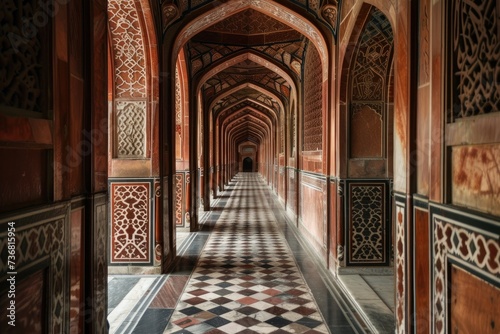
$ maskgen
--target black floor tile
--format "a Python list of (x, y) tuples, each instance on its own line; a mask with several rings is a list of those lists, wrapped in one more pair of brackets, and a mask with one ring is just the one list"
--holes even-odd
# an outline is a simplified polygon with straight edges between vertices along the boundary
[(147, 309), (140, 320), (135, 328), (132, 333), (135, 334), (143, 334), (162, 333), (165, 329), (172, 314), (173, 310), (171, 309)]

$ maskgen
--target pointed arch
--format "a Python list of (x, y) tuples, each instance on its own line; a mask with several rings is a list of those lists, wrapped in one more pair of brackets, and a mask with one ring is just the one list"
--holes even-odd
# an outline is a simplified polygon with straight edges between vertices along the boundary
[(255, 51), (251, 50), (244, 53), (237, 54), (229, 57), (219, 64), (217, 64), (207, 70), (200, 79), (197, 86), (196, 91), (199, 91), (204, 83), (210, 78), (216, 74), (222, 71), (246, 60), (250, 60), (276, 73), (282, 77), (292, 88), (293, 93), (291, 95), (296, 94), (296, 84), (292, 77), (286, 72), (288, 71), (283, 70), (279, 64), (273, 60), (267, 59), (261, 55), (257, 54)]
[[(161, 187), (157, 179), (160, 173), (159, 128), (153, 125), (159, 123), (159, 89), (158, 44), (153, 15), (148, 0), (109, 0), (107, 9), (109, 34), (109, 53), (108, 74), (110, 78), (109, 97), (109, 145), (108, 176), (113, 188), (121, 191), (111, 191), (112, 199), (110, 206), (111, 222), (110, 251), (111, 257), (110, 262), (118, 265), (136, 263), (147, 266), (153, 266), (162, 264), (163, 244), (160, 198), (153, 195), (154, 201), (150, 200), (151, 195)], [(141, 178), (145, 181), (140, 186), (143, 205), (141, 210), (138, 206), (125, 217), (120, 213), (120, 196), (137, 186), (129, 178)], [(129, 223), (136, 217), (144, 215), (144, 209), (152, 213), (141, 220), (141, 225), (134, 225), (135, 232), (144, 240), (144, 245), (139, 248), (137, 239), (122, 239), (120, 234), (125, 226), (133, 226)], [(132, 254), (119, 251), (126, 248), (137, 249)]]
[(180, 31), (176, 37), (172, 53), (175, 58), (182, 46), (189, 40), (197, 34), (210, 26), (232, 15), (247, 9), (253, 9), (284, 23), (298, 31), (312, 41), (320, 54), (322, 66), (323, 81), (328, 80), (328, 68), (329, 64), (327, 44), (322, 34), (315, 24), (297, 13), (286, 7), (273, 1), (238, 0), (223, 3), (204, 13), (202, 17), (193, 20)]
[(279, 104), (280, 110), (278, 111), (283, 112), (285, 109), (283, 103), (279, 97), (272, 93), (268, 90), (262, 87), (252, 83), (243, 83), (239, 85), (225, 91), (218, 96), (217, 97), (209, 106), (208, 110), (212, 110), (216, 102), (242, 89), (249, 88), (253, 89), (261, 93), (270, 97), (274, 100)]

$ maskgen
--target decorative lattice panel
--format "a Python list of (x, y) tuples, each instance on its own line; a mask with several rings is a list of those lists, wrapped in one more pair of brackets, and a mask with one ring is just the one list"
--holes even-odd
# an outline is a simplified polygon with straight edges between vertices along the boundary
[(152, 232), (150, 213), (151, 211), (151, 182), (111, 182), (111, 253), (111, 263), (150, 263), (152, 254), (151, 236)]
[(184, 224), (183, 204), (184, 200), (185, 193), (184, 190), (184, 173), (176, 173), (175, 178), (175, 212), (176, 226), (183, 226)]
[(94, 284), (92, 289), (93, 293), (93, 307), (92, 312), (94, 331), (98, 332), (101, 328), (105, 328), (107, 319), (107, 284), (104, 282), (107, 282), (107, 249), (109, 232), (108, 229), (108, 213), (107, 195), (95, 195), (94, 199), (93, 242), (93, 268)]
[(397, 197), (395, 208), (396, 212), (395, 245), (395, 261), (396, 287), (396, 313), (395, 311), (396, 319), (396, 334), (402, 334), (406, 333), (406, 279), (407, 275), (406, 270), (406, 236), (405, 232), (406, 220), (406, 206), (404, 197)]
[(181, 102), (182, 104), (181, 95), (181, 88), (179, 72), (178, 68), (176, 66), (175, 75), (175, 101), (176, 121), (176, 125), (178, 125), (182, 124), (182, 109)]
[(388, 77), (392, 60), (393, 48), (393, 33), (388, 19), (378, 9), (373, 9), (364, 27), (352, 60), (350, 82), (351, 87), (350, 96), (350, 116), (349, 120), (350, 154), (350, 158), (383, 158), (385, 112), (385, 105), (389, 102), (388, 85)]
[(452, 104), (447, 108), (449, 112), (448, 117), (451, 122), (456, 119), (494, 112), (498, 112), (500, 108), (500, 73), (499, 69), (500, 55), (500, 17), (498, 13), (500, 4), (495, 0), (473, 1), (462, 1), (456, 0), (450, 3), (450, 22), (448, 38), (451, 52), (450, 56), (452, 64), (451, 69), (452, 82), (450, 89)]
[(390, 229), (388, 220), (389, 214), (387, 187), (387, 182), (347, 182), (348, 187), (347, 210), (348, 225), (346, 229), (348, 246), (348, 252), (347, 265), (358, 265), (375, 264), (384, 265), (388, 264), (389, 258), (388, 253), (389, 247), (388, 243), (390, 239), (389, 234)]
[(108, 5), (109, 27), (113, 56), (115, 88), (115, 93), (117, 97), (146, 97), (146, 70), (144, 44), (138, 13), (135, 5), (135, 1), (131, 0), (109, 0)]
[(304, 128), (303, 151), (311, 151), (322, 150), (322, 132), (323, 128), (322, 113), (322, 71), (321, 60), (318, 52), (313, 44), (309, 43), (307, 50), (305, 62), (304, 97)]
[(294, 104), (291, 109), (290, 120), (289, 132), (290, 140), (290, 156), (295, 156), (296, 138), (297, 140), (296, 131), (296, 112)]
[(116, 132), (117, 158), (144, 158), (146, 155), (146, 101), (118, 101), (116, 104)]
[(386, 17), (378, 9), (372, 10), (370, 18), (366, 24), (360, 37), (360, 41), (355, 54), (353, 70), (351, 75), (352, 99), (358, 101), (379, 101), (384, 99), (384, 89), (386, 89), (387, 82), (386, 78), (389, 67), (393, 49), (393, 35), (390, 23)]
[(43, 91), (48, 88), (43, 88), (44, 82), (44, 74), (48, 73), (46, 64), (41, 65), (46, 55), (46, 51), (51, 50), (46, 45), (49, 40), (44, 38), (49, 35), (44, 33), (50, 31), (50, 24), (45, 23), (41, 28), (39, 22), (34, 22), (35, 17), (39, 18), (41, 14), (46, 15), (38, 5), (42, 2), (35, 0), (12, 0), (2, 4), (2, 15), (0, 15), (0, 43), (1, 47), (0, 66), (0, 105), (31, 111), (43, 111), (42, 100)]
[(419, 16), (419, 84), (429, 83), (430, 78), (430, 15), (429, 11), (430, 7), (429, 0), (420, 1)]
[(280, 138), (279, 143), (280, 147), (279, 151), (280, 153), (284, 153), (285, 143), (285, 122), (284, 113), (281, 113), (280, 118)]

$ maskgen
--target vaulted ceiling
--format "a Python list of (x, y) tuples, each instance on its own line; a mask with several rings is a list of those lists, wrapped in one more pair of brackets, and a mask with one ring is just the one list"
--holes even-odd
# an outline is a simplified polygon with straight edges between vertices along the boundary
[(209, 26), (192, 37), (184, 46), (189, 76), (193, 83), (198, 83), (205, 111), (213, 113), (214, 118), (237, 141), (236, 145), (249, 140), (259, 145), (265, 136), (270, 136), (273, 128), (278, 124), (281, 114), (287, 112), (302, 77), (302, 61), (308, 45), (308, 39), (298, 31), (277, 19), (251, 8), (247, 8)]

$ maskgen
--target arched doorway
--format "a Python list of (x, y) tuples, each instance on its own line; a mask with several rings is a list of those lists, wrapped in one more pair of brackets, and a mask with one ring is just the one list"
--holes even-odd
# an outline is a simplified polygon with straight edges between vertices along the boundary
[(253, 160), (249, 157), (247, 157), (243, 159), (243, 172), (253, 172)]
[[(339, 92), (341, 123), (340, 136), (347, 144), (340, 147), (340, 173), (347, 178), (340, 181), (343, 197), (342, 226), (339, 230), (340, 238), (344, 240), (339, 247), (342, 251), (341, 260), (338, 271), (340, 281), (350, 292), (360, 288), (352, 286), (352, 274), (362, 274), (368, 270), (377, 277), (372, 280), (366, 274), (363, 279), (370, 282), (369, 287), (381, 296), (383, 289), (385, 294), (381, 304), (389, 307), (378, 315), (386, 317), (388, 326), (393, 326), (395, 319), (394, 313), (396, 294), (394, 273), (392, 201), (394, 146), (394, 60), (395, 48), (393, 27), (394, 23), (387, 11), (365, 3), (361, 7), (357, 15), (356, 26), (350, 33), (349, 44), (341, 58), (342, 73)], [(367, 309), (370, 305), (359, 302), (360, 308)]]
[[(108, 274), (117, 274), (125, 272), (133, 265), (135, 274), (143, 271), (161, 273), (163, 258), (170, 251), (163, 252), (163, 234), (161, 216), (161, 201), (159, 133), (155, 126), (159, 121), (159, 83), (152, 79), (158, 76), (158, 68), (155, 62), (158, 56), (156, 47), (153, 22), (148, 2), (127, 0), (121, 1), (109, 0), (108, 5), (108, 102), (110, 109), (108, 138), (110, 150), (108, 164), (108, 179), (110, 198), (110, 225)], [(133, 54), (127, 51), (129, 47), (134, 50)]]

